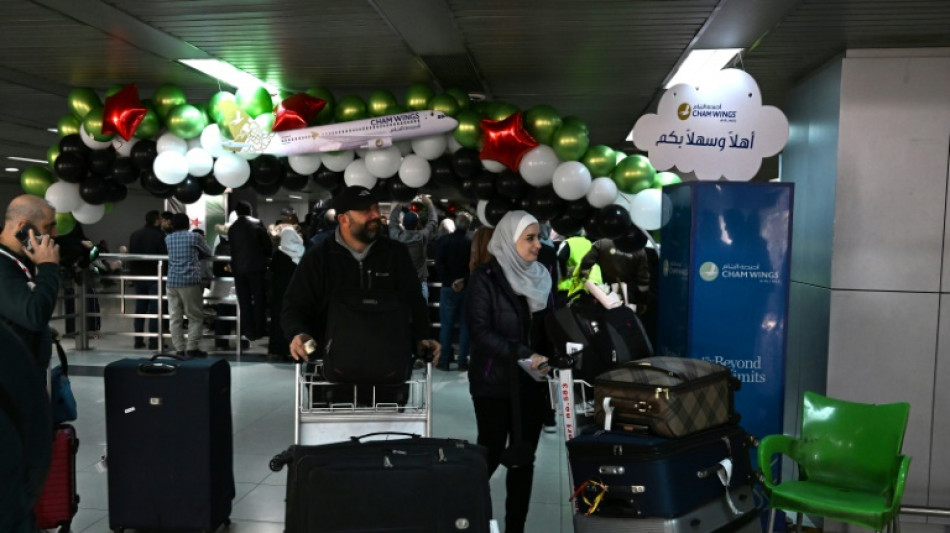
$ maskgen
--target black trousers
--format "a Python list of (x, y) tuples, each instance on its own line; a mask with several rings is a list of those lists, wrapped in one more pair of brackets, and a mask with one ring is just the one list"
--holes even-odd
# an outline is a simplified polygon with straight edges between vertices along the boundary
[(265, 295), (265, 271), (240, 274), (235, 274), (234, 278), (236, 293), (241, 314), (242, 334), (251, 339), (259, 338), (267, 334), (266, 318), (267, 310)]
[[(489, 478), (499, 466), (501, 456), (513, 434), (511, 398), (473, 397), (478, 433), (477, 442), (488, 449)], [(534, 471), (533, 457), (531, 464), (506, 470), (506, 533), (523, 533), (530, 501)], [(537, 448), (546, 411), (550, 408), (544, 389), (547, 385), (542, 383), (537, 383), (526, 376), (519, 379), (521, 395), (521, 429), (522, 441), (534, 454)]]

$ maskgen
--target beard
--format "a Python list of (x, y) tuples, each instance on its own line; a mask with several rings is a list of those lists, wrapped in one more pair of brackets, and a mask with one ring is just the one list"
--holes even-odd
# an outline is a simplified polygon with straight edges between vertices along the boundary
[(353, 224), (351, 231), (352, 236), (365, 244), (371, 244), (379, 237), (381, 221), (378, 217), (367, 221), (365, 224), (361, 225)]

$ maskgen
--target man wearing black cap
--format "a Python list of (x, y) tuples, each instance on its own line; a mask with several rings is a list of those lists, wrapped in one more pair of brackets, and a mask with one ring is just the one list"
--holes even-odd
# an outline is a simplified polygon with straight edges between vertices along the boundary
[(306, 360), (317, 346), (324, 346), (329, 302), (334, 296), (363, 289), (394, 290), (407, 302), (411, 313), (412, 334), (418, 354), (425, 349), (432, 350), (437, 357), (440, 352), (439, 342), (428, 338), (430, 325), (426, 306), (415, 270), (405, 245), (389, 239), (380, 239), (381, 219), (377, 200), (372, 191), (363, 187), (353, 186), (345, 188), (333, 201), (338, 226), (333, 235), (308, 251), (302, 259), (291, 280), (285, 296), (282, 318), (284, 331), (291, 336), (290, 353), (295, 360)]

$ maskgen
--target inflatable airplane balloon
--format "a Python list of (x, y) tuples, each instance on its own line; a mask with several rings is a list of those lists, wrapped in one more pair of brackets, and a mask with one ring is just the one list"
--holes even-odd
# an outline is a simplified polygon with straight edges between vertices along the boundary
[(234, 140), (224, 140), (221, 147), (232, 152), (261, 153), (281, 156), (362, 148), (373, 149), (389, 147), (394, 142), (445, 133), (454, 130), (458, 124), (456, 120), (439, 111), (429, 110), (414, 111), (353, 121), (277, 132), (268, 132), (232, 102), (221, 102), (222, 110), (225, 117), (225, 124)]

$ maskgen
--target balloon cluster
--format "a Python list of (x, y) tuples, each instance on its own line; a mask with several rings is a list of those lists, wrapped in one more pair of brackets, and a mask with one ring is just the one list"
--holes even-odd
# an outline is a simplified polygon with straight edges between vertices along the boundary
[[(60, 141), (46, 153), (54, 174), (36, 166), (21, 175), (23, 189), (48, 198), (68, 226), (70, 216), (83, 223), (98, 222), (111, 204), (126, 198), (128, 185), (137, 181), (144, 190), (160, 198), (174, 197), (186, 204), (198, 201), (202, 194), (221, 194), (227, 188), (251, 188), (262, 195), (274, 195), (281, 187), (302, 191), (311, 179), (332, 193), (345, 184), (375, 188), (386, 197), (408, 202), (430, 183), (457, 188), (461, 195), (477, 204), (476, 211), (484, 224), (493, 224), (510, 208), (526, 209), (567, 235), (584, 228), (590, 235), (617, 235), (632, 222), (647, 230), (659, 225), (660, 202), (654, 193), (642, 194), (679, 181), (673, 173), (657, 173), (644, 155), (625, 156), (604, 145), (590, 146), (588, 128), (578, 117), (561, 117), (553, 107), (540, 104), (524, 111), (503, 101), (472, 102), (464, 91), (452, 88), (440, 94), (421, 84), (409, 86), (401, 102), (388, 90), (375, 90), (366, 98), (351, 94), (338, 99), (327, 89), (319, 86), (301, 93), (273, 96), (262, 87), (217, 92), (206, 102), (189, 102), (181, 89), (168, 83), (156, 89), (151, 99), (141, 100), (134, 85), (114, 87), (107, 92), (104, 104), (92, 89), (76, 88), (68, 96), (69, 113), (58, 122)], [(243, 110), (263, 131), (279, 131), (425, 109), (440, 111), (459, 121), (454, 132), (398, 142), (388, 148), (297, 155), (279, 159), (269, 155), (226, 151), (221, 144), (232, 137), (234, 109)]]

